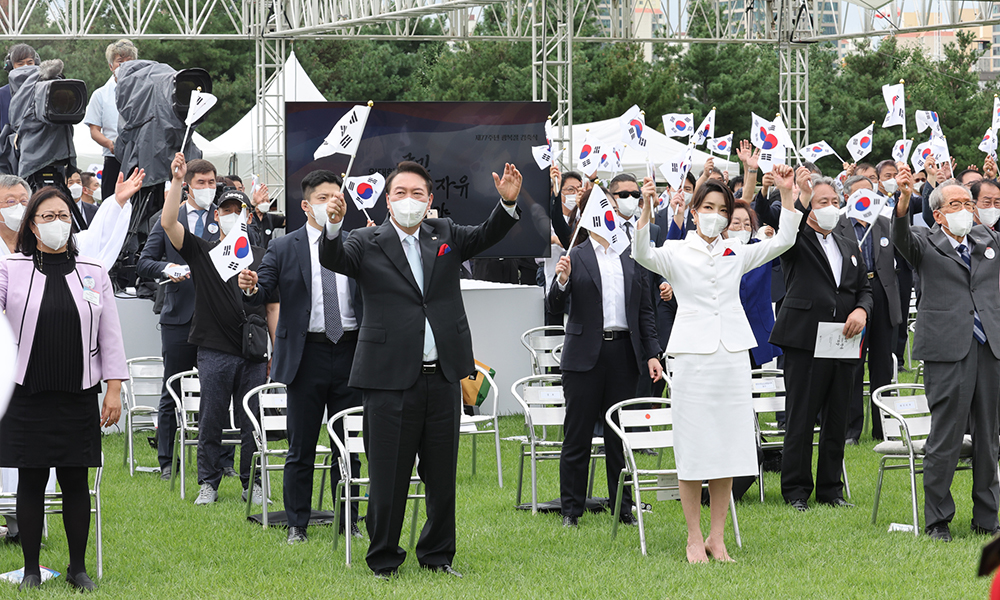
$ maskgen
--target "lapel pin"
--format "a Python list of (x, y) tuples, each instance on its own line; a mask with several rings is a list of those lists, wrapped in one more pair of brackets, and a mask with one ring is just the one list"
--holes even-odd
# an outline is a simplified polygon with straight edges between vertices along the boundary
[(436, 241), (438, 239), (437, 236), (433, 236), (431, 237), (432, 241)]
[(857, 267), (858, 263), (856, 256), (852, 254), (851, 259), (853, 266)]
[(984, 254), (987, 259), (992, 259), (994, 258), (996, 254), (993, 248), (989, 247), (985, 250)]
[(880, 246), (884, 248), (889, 246), (889, 241), (887, 237), (882, 237), (880, 240)]

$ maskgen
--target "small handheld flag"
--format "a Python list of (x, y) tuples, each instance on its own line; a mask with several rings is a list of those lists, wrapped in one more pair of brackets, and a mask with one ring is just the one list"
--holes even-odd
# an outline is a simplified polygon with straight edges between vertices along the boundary
[(647, 141), (646, 136), (646, 126), (638, 106), (634, 105), (619, 118), (619, 122), (621, 133), (621, 138), (624, 143), (636, 150), (646, 152)]
[(695, 132), (691, 141), (693, 145), (698, 146), (702, 144), (710, 138), (714, 137), (715, 121), (716, 109), (713, 107)]
[(665, 135), (669, 137), (686, 137), (691, 136), (694, 130), (693, 121), (693, 114), (668, 113), (662, 116), (664, 127)]
[(680, 155), (673, 158), (659, 167), (660, 171), (669, 185), (674, 189), (681, 189), (685, 179), (692, 166), (693, 150), (689, 145)]
[(728, 155), (731, 154), (733, 136), (732, 132), (726, 136), (718, 138), (712, 138), (707, 141), (707, 146), (711, 152)]
[(851, 154), (855, 162), (859, 161), (871, 152), (873, 144), (873, 139), (874, 123), (873, 123), (850, 138), (847, 144), (847, 149)]
[(775, 134), (775, 127), (774, 123), (751, 112), (752, 119), (751, 143), (756, 147), (762, 150), (772, 150), (780, 145), (779, 139)]
[(932, 135), (939, 136), (943, 136), (939, 117), (937, 113), (932, 111), (923, 111), (919, 110), (915, 112), (915, 118), (918, 132), (922, 132), (930, 128)]
[(337, 122), (321, 144), (314, 153), (314, 160), (334, 154), (342, 154), (354, 156), (361, 138), (370, 112), (370, 107), (365, 105), (356, 105)]
[(610, 146), (604, 145), (601, 150), (601, 161), (599, 167), (614, 174), (622, 172), (623, 168), (621, 160), (623, 149), (621, 146), (617, 145)]
[(357, 208), (362, 211), (375, 206), (384, 189), (385, 183), (385, 179), (380, 173), (376, 172), (366, 176), (354, 177), (350, 177), (345, 180), (345, 189), (349, 193)]
[(910, 159), (914, 173), (924, 170), (927, 161), (931, 158), (933, 158), (933, 152), (928, 141), (916, 146)]
[(201, 121), (206, 114), (216, 105), (218, 98), (212, 94), (206, 92), (202, 92), (200, 87), (191, 91), (191, 94), (187, 114), (185, 119), (186, 129), (180, 152), (183, 153), (192, 127), (197, 123)]
[(544, 170), (550, 168), (553, 163), (553, 156), (550, 143), (546, 145), (534, 146), (531, 148), (533, 156), (540, 170)]
[(227, 281), (243, 269), (248, 267), (253, 261), (253, 255), (250, 245), (247, 227), (247, 210), (244, 205), (240, 213), (238, 225), (225, 236), (224, 240), (209, 252), (212, 262), (223, 281)]
[(836, 155), (836, 153), (832, 147), (824, 140), (804, 147), (799, 150), (800, 153), (807, 161), (814, 162), (820, 158), (827, 156)]
[(995, 133), (1000, 131), (1000, 98), (995, 94), (993, 105), (991, 127)]
[(894, 144), (892, 154), (894, 161), (906, 163), (912, 146), (912, 139), (908, 140), (905, 139), (901, 140), (897, 140)]
[(986, 132), (983, 137), (983, 138), (978, 147), (979, 150), (993, 157), (996, 157), (997, 141), (995, 130), (991, 127)]
[(595, 174), (601, 162), (601, 143), (588, 133), (580, 149), (578, 156), (578, 163), (580, 171), (588, 178)]
[(887, 109), (887, 113), (884, 119), (882, 126), (884, 128), (897, 125), (905, 125), (905, 106), (904, 83), (886, 85), (882, 86), (882, 91)]
[(629, 240), (621, 225), (621, 219), (599, 186), (594, 186), (580, 219), (580, 226), (604, 238), (615, 251), (620, 254), (628, 248)]
[(882, 204), (885, 199), (874, 191), (866, 189), (859, 189), (852, 194), (847, 200), (848, 217), (864, 221), (870, 223), (877, 217), (882, 208)]
[(786, 152), (784, 146), (779, 145), (774, 148), (767, 150), (762, 150), (758, 161), (758, 165), (761, 173), (764, 174), (771, 172), (775, 164), (786, 164)]

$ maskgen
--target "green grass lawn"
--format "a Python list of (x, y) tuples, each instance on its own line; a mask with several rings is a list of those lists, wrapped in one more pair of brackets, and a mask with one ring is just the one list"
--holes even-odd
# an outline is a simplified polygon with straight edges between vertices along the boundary
[[(969, 532), (971, 473), (959, 472), (953, 488), (958, 509), (952, 528), (955, 542), (947, 544), (887, 531), (890, 522), (906, 522), (910, 515), (907, 476), (902, 472), (888, 473), (877, 526), (870, 523), (877, 463), (870, 438), (845, 451), (855, 509), (816, 508), (800, 514), (782, 503), (777, 473), (765, 474), (766, 503), (760, 504), (756, 485), (737, 507), (744, 547), (737, 548), (729, 526), (726, 540), (736, 564), (687, 565), (684, 557), (686, 533), (680, 503), (653, 501), (653, 512), (646, 517), (649, 555), (640, 555), (637, 528), (623, 528), (612, 541), (610, 514), (584, 515), (577, 530), (562, 529), (559, 515), (535, 515), (514, 509), (519, 445), (503, 441), (504, 489), (498, 489), (491, 442), (479, 439), (479, 472), (472, 476), (470, 439), (463, 438), (458, 470), (458, 553), (453, 566), (466, 576), (460, 580), (420, 570), (411, 552), (396, 582), (374, 580), (362, 559), (368, 541), (356, 541), (353, 567), (344, 566), (343, 544), (334, 554), (332, 527), (313, 527), (307, 544), (287, 547), (284, 528), (264, 529), (245, 520), (239, 480), (224, 479), (217, 505), (194, 507), (197, 488), (193, 471), (189, 471), (186, 502), (155, 474), (139, 473), (132, 479), (122, 464), (123, 435), (110, 435), (104, 440), (107, 465), (103, 486), (105, 572), (97, 593), (108, 598), (571, 598), (712, 598), (919, 598), (969, 599), (988, 597), (989, 581), (975, 577), (981, 547), (989, 540)], [(63, 572), (69, 559), (60, 517), (52, 516), (41, 563)], [(540, 499), (558, 497), (558, 464), (552, 460), (539, 467)], [(0, 566), (5, 572), (22, 566), (19, 547), (0, 547)], [(72, 593), (62, 578), (44, 584), (35, 597), (56, 597)], [(524, 423), (519, 416), (502, 419), (503, 435), (520, 434)], [(136, 436), (142, 464), (156, 463), (143, 436)], [(279, 473), (271, 475), (276, 492), (274, 510), (281, 510)], [(14, 586), (0, 583), (0, 597), (17, 596)], [(97, 575), (92, 539), (88, 559), (91, 575)], [(604, 478), (599, 475), (595, 495), (606, 496)]]

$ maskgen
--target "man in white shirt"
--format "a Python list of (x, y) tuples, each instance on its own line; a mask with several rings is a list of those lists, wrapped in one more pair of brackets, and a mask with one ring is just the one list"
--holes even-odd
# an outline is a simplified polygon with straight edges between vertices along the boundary
[(107, 198), (114, 193), (114, 186), (122, 165), (115, 156), (115, 141), (118, 135), (118, 108), (116, 102), (117, 68), (124, 62), (137, 59), (137, 50), (130, 40), (122, 39), (107, 46), (105, 54), (112, 74), (106, 84), (93, 93), (85, 114), (84, 123), (90, 127), (92, 139), (103, 147), (104, 164), (102, 173), (101, 196)]

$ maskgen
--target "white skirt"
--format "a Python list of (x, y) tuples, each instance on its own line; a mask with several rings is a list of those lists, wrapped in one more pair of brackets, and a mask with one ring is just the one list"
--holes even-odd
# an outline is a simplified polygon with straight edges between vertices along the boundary
[(695, 481), (754, 475), (758, 474), (757, 449), (751, 389), (750, 363), (747, 351), (730, 352), (721, 344), (714, 354), (678, 354), (674, 361), (673, 389), (670, 394), (672, 408), (675, 458), (679, 479)]

